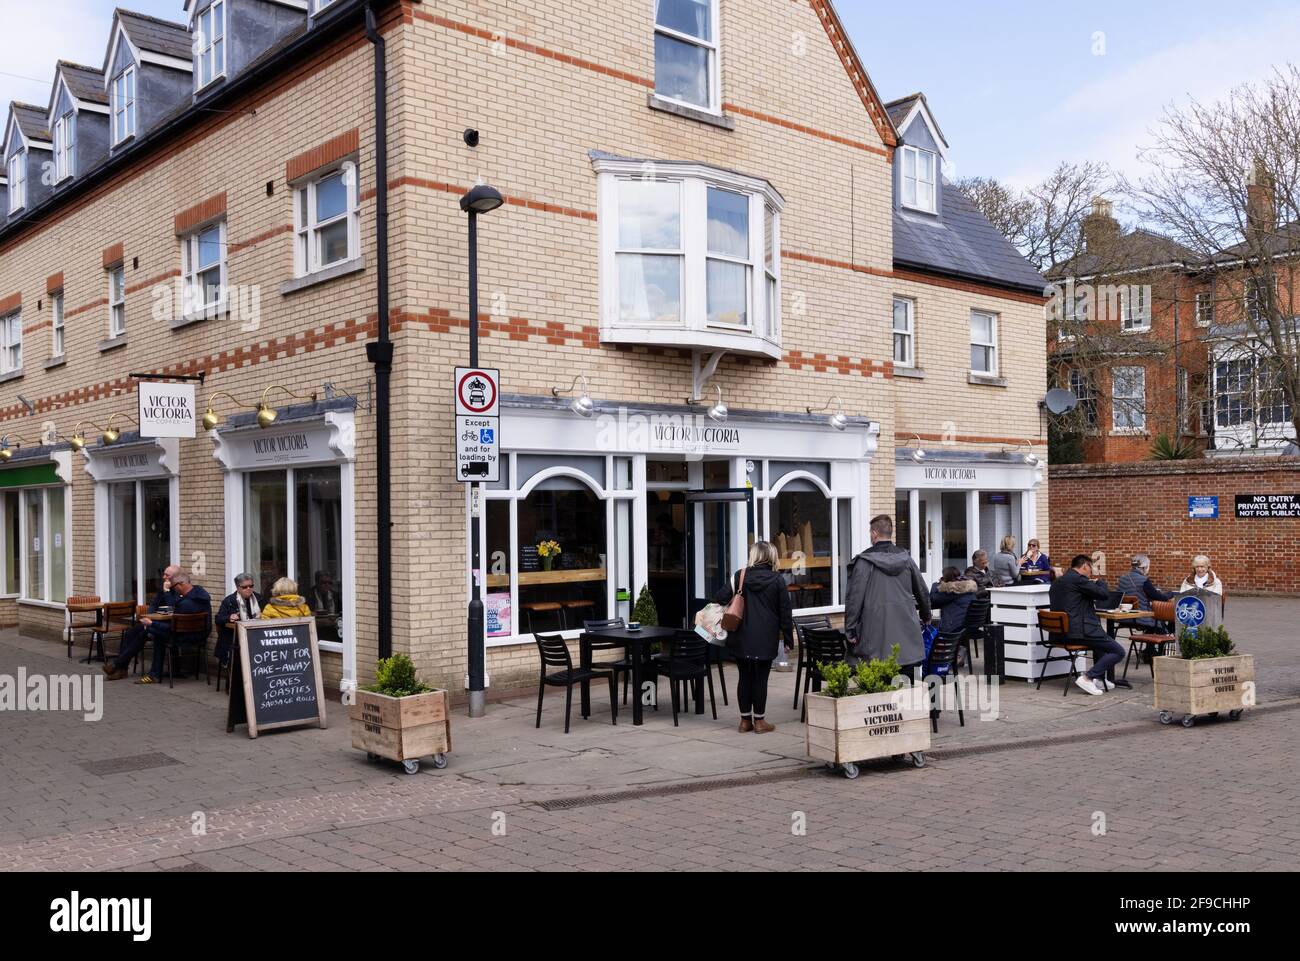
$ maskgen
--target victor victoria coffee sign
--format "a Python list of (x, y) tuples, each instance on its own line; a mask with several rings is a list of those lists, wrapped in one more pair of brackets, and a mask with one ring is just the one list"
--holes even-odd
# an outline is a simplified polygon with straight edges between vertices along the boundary
[(141, 438), (192, 438), (196, 437), (195, 389), (192, 383), (162, 383), (142, 382), (138, 387), (138, 418)]

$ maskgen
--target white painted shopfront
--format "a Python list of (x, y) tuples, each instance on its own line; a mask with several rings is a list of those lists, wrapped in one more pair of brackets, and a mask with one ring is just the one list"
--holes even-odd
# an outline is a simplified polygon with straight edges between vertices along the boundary
[(984, 548), (992, 557), (1005, 534), (1014, 536), (1021, 552), (1029, 538), (1044, 536), (1046, 532), (1038, 530), (1038, 490), (1045, 474), (1041, 463), (1028, 464), (1019, 452), (985, 454), (929, 450), (922, 463), (915, 462), (912, 450), (901, 449), (896, 452), (896, 538), (899, 545), (908, 548), (929, 584), (939, 579), (945, 566), (967, 567), (975, 550)]
[[(795, 608), (801, 613), (842, 611), (845, 563), (864, 543), (869, 511), (870, 461), (876, 449), (879, 425), (853, 417), (841, 431), (821, 416), (732, 411), (722, 424), (710, 419), (701, 407), (647, 405), (639, 408), (598, 408), (590, 418), (577, 415), (565, 401), (508, 395), (503, 400), (501, 430), (503, 461), (500, 482), (483, 485), (479, 511), (467, 486), (467, 522), (477, 513), (482, 545), (481, 568), (489, 647), (531, 642), (533, 630), (577, 635), (584, 621), (631, 616), (636, 597), (648, 584), (663, 625), (678, 626), (743, 562), (752, 538), (776, 542)], [(546, 558), (548, 541), (559, 547), (559, 553)]]

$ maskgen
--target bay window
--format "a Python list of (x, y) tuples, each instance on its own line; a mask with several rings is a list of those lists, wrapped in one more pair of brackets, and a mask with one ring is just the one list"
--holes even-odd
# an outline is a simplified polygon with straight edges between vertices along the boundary
[(136, 134), (136, 72), (133, 66), (127, 68), (113, 80), (110, 88), (112, 141), (115, 146)]
[(8, 195), (8, 209), (11, 214), (25, 207), (26, 203), (27, 165), (27, 151), (23, 149), (15, 152), (9, 159), (7, 165)]
[(932, 152), (905, 145), (902, 149), (902, 202), (904, 206), (929, 213), (937, 212), (936, 165), (936, 155)]
[(654, 39), (655, 57), (655, 92), (657, 96), (714, 113), (720, 111), (718, 56), (718, 0), (657, 0), (656, 6)]
[[(3, 576), (4, 592), (19, 599), (61, 604), (66, 601), (68, 578), (67, 521), (66, 517), (67, 499), (64, 485), (5, 489), (0, 502), (0, 523), (4, 530)], [(27, 470), (53, 472), (52, 465), (47, 465)]]
[(600, 176), (601, 297), (602, 338), (611, 341), (721, 347), (746, 353), (779, 356), (781, 283), (780, 228), (781, 197), (764, 181), (690, 164), (648, 163), (602, 158), (595, 163)]
[(200, 90), (225, 74), (225, 0), (213, 0), (210, 6), (198, 15), (195, 25), (194, 36), (195, 57), (194, 64), (195, 90)]
[(56, 183), (75, 175), (76, 117), (74, 112), (70, 111), (54, 121), (53, 138)]
[(222, 221), (198, 230), (182, 238), (182, 272), (184, 280), (184, 313), (186, 317), (215, 314), (225, 308), (227, 287), (226, 224)]
[(295, 270), (298, 277), (306, 276), (331, 266), (353, 260), (360, 256), (359, 210), (356, 166), (350, 163), (305, 181), (295, 189)]

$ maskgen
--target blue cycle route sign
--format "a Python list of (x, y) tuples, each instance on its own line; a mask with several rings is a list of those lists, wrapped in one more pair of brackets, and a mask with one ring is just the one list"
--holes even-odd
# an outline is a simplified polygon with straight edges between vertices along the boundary
[(1204, 621), (1206, 616), (1206, 608), (1203, 602), (1195, 597), (1185, 597), (1178, 601), (1176, 608), (1176, 617), (1178, 622), (1183, 625), (1186, 632), (1195, 634), (1200, 626)]

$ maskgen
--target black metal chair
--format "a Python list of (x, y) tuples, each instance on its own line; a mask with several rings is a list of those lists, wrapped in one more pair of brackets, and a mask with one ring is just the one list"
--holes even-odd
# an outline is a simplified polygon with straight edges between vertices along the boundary
[[(540, 656), (540, 671), (537, 712), (535, 727), (540, 728), (541, 716), (546, 686), (564, 687), (566, 691), (565, 718), (565, 734), (570, 732), (570, 724), (573, 686), (582, 682), (603, 677), (608, 680), (610, 696), (612, 724), (617, 724), (618, 701), (615, 674), (611, 672), (600, 674), (588, 668), (574, 668), (567, 643), (561, 635), (533, 634)], [(547, 673), (547, 667), (558, 667), (562, 669), (551, 674)]]
[(823, 679), (818, 665), (843, 662), (847, 660), (848, 652), (847, 638), (841, 630), (832, 629), (805, 628), (804, 637), (808, 646), (808, 670), (804, 678), (803, 691), (803, 704), (801, 710), (801, 722), (806, 720), (806, 707), (807, 697), (810, 691), (820, 692)]
[[(690, 703), (687, 694), (692, 687), (701, 683), (707, 684), (713, 719), (717, 719), (716, 704), (709, 658), (709, 643), (694, 632), (682, 631), (671, 640), (668, 657), (659, 659), (655, 666), (656, 684), (659, 676), (667, 678), (669, 682), (673, 711), (674, 726), (679, 726), (678, 721), (679, 708), (684, 700)], [(679, 684), (683, 691), (679, 695)]]
[[(597, 661), (592, 658), (588, 666), (593, 671), (599, 674), (614, 673), (616, 682), (619, 674), (623, 676), (623, 704), (627, 704), (629, 686), (634, 664), (629, 656), (613, 660)], [(583, 621), (584, 632), (610, 629), (619, 629), (627, 627), (624, 617)], [(595, 638), (589, 638), (582, 641), (590, 653), (610, 651), (626, 652), (626, 648), (616, 642)]]
[(169, 687), (174, 687), (174, 662), (176, 658), (185, 655), (191, 648), (196, 658), (194, 674), (196, 680), (201, 669), (206, 682), (210, 684), (210, 680), (207, 650), (207, 642), (211, 629), (210, 615), (203, 613), (184, 613), (175, 615), (170, 623), (170, 630), (163, 654), (164, 671), (168, 677)]
[[(960, 726), (964, 727), (964, 715), (961, 697), (960, 686), (957, 682), (959, 671), (959, 658), (967, 632), (963, 631), (940, 632), (935, 639), (924, 665), (924, 677), (939, 676), (953, 679)], [(932, 706), (930, 715), (933, 733), (938, 733), (938, 719), (942, 709)], [(936, 668), (946, 667), (946, 672), (942, 675), (936, 674)], [(928, 692), (932, 698), (934, 692)]]
[(831, 623), (829, 617), (825, 615), (814, 615), (805, 617), (795, 618), (794, 623), (798, 644), (798, 648), (796, 665), (795, 690), (792, 708), (798, 708), (801, 688), (801, 681), (806, 671), (810, 670), (810, 662), (808, 658), (808, 643), (805, 638), (805, 630), (810, 628), (825, 630), (831, 630)]
[(966, 613), (960, 646), (965, 648), (968, 673), (973, 673), (973, 664), (972, 649), (975, 656), (980, 654), (978, 642), (985, 639), (985, 628), (990, 621), (991, 599), (987, 592), (982, 592), (973, 599)]
[[(1049, 663), (1065, 660), (1070, 662), (1070, 672), (1063, 691), (1063, 696), (1068, 695), (1072, 683), (1080, 674), (1077, 665), (1077, 658), (1090, 652), (1091, 648), (1086, 645), (1069, 639), (1069, 617), (1067, 613), (1039, 609), (1038, 614), (1038, 625), (1040, 636), (1040, 644), (1048, 649), (1048, 656), (1044, 658), (1042, 669), (1035, 689), (1040, 690)], [(1061, 657), (1051, 657), (1051, 651), (1058, 648), (1065, 652)]]

